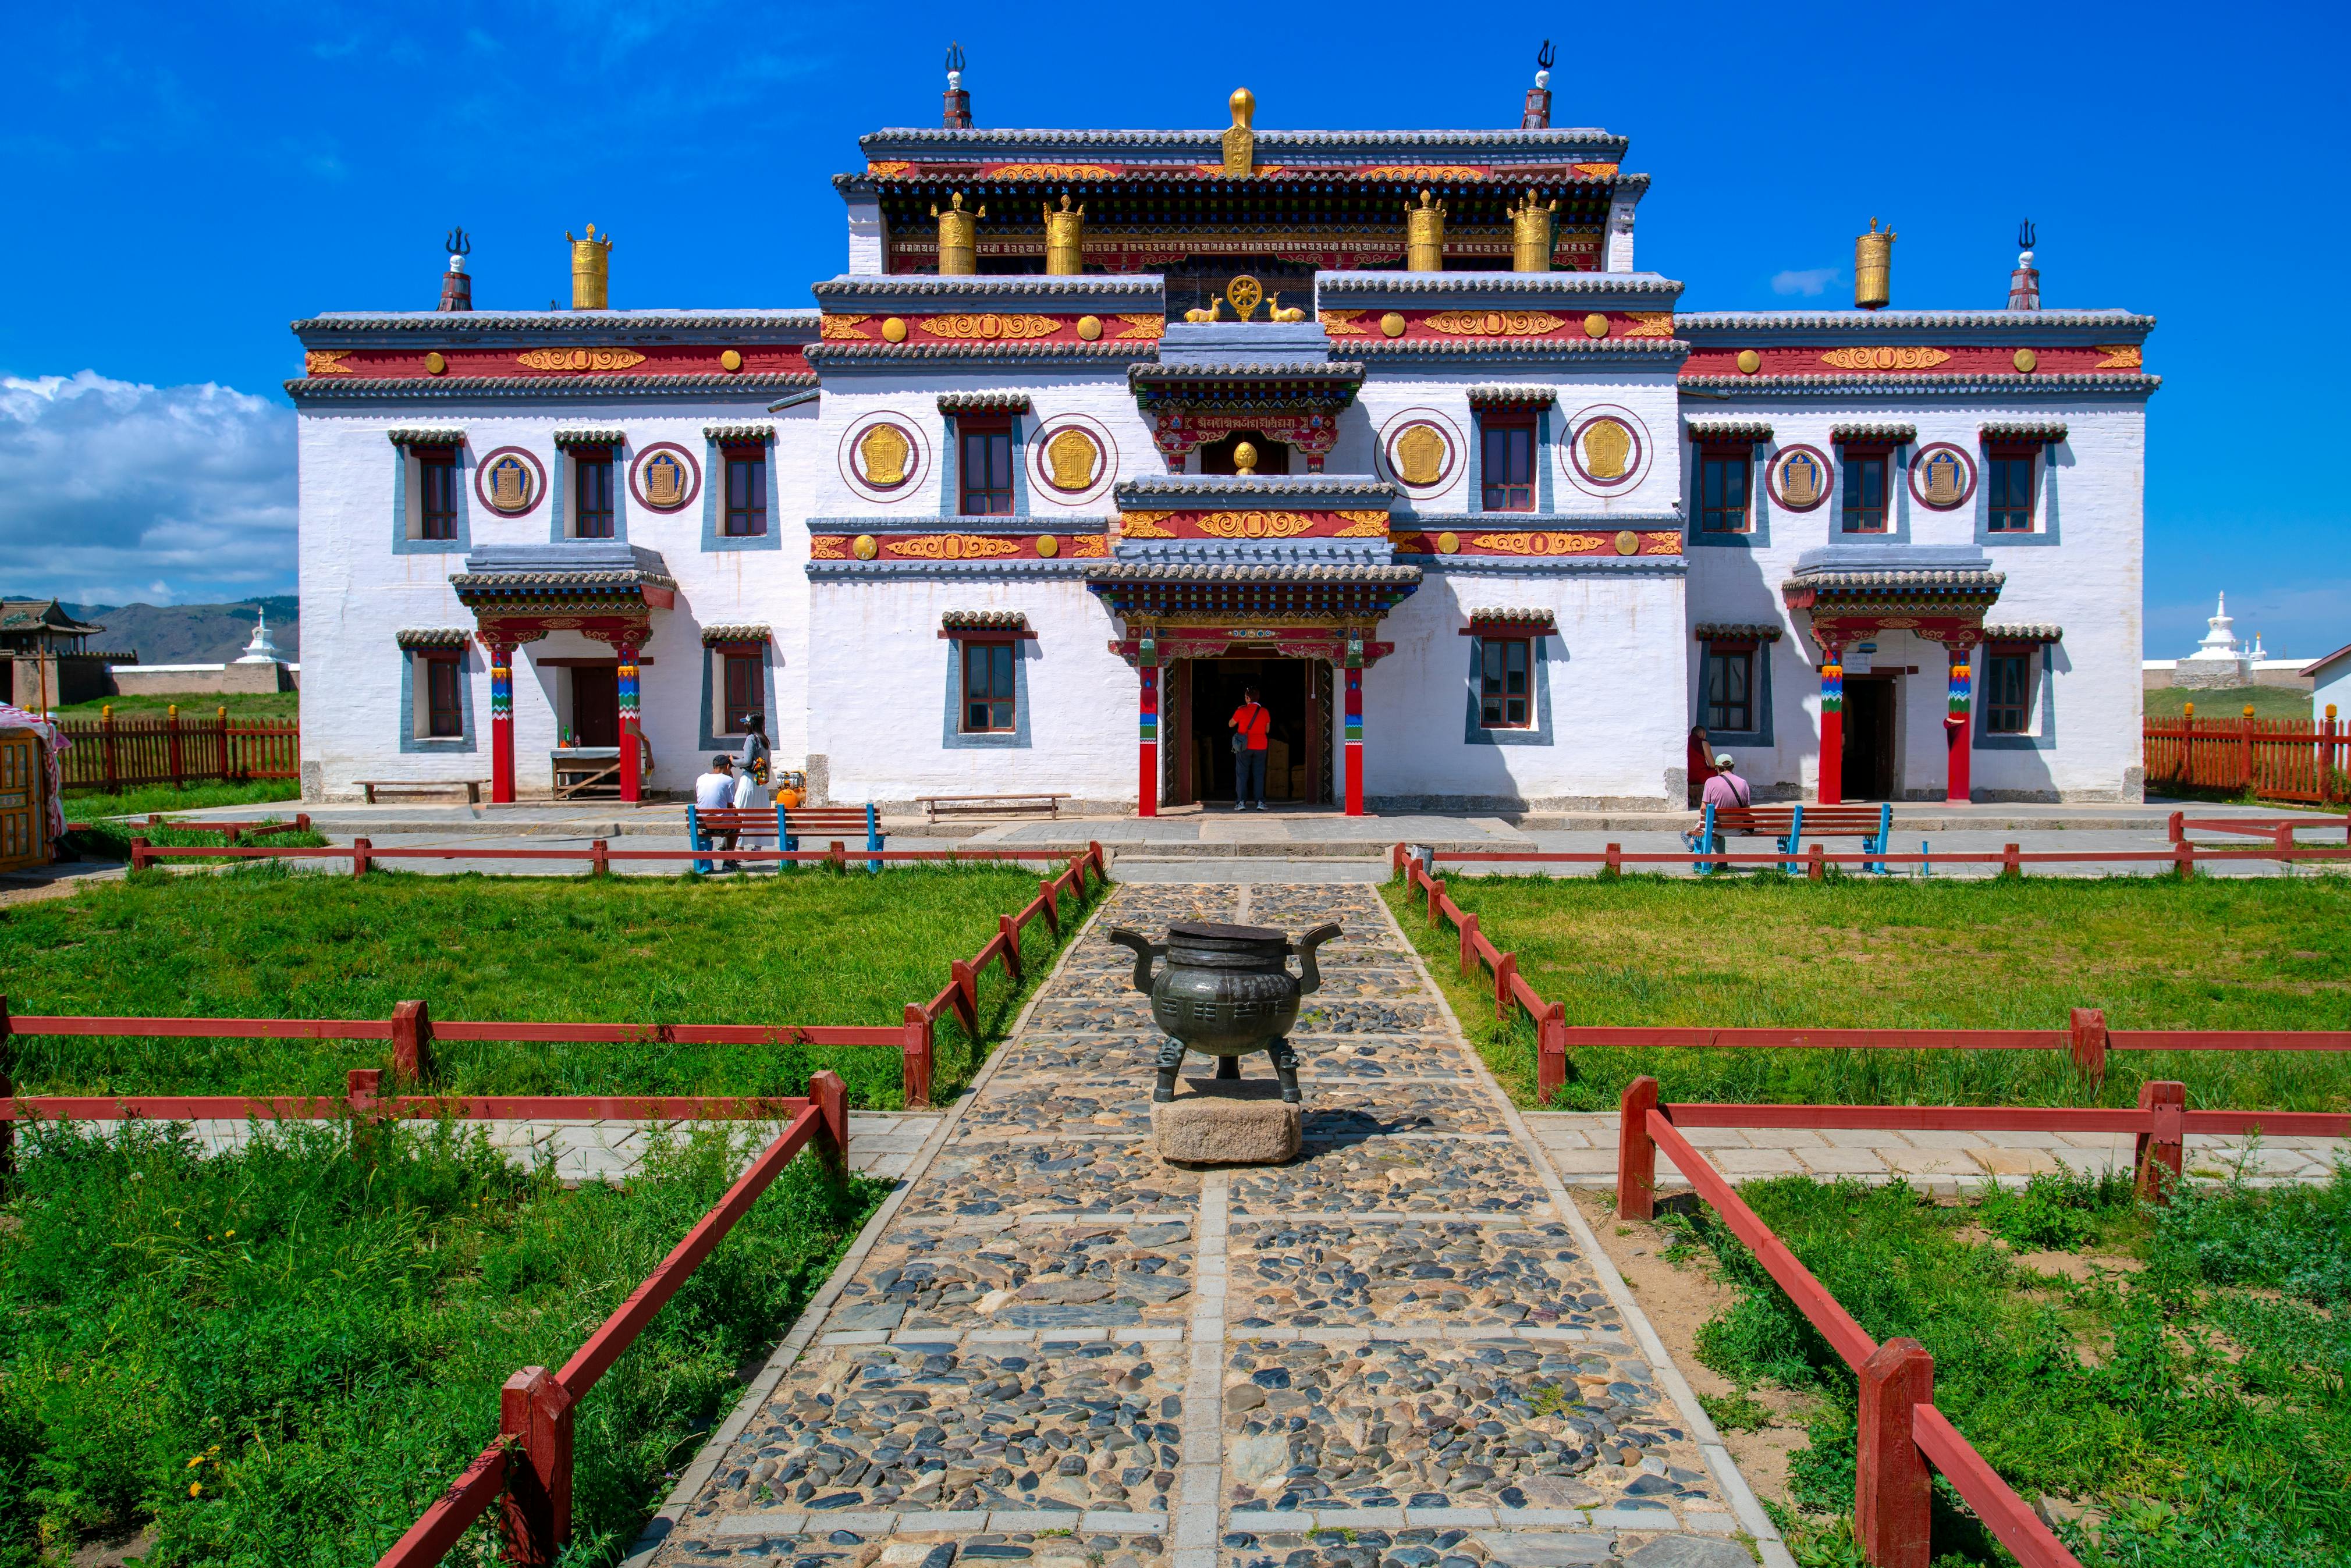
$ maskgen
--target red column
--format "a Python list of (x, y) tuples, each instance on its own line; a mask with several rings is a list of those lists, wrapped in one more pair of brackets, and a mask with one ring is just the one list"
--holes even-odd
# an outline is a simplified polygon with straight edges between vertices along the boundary
[(1972, 646), (1955, 641), (1949, 645), (1949, 669), (1946, 723), (1948, 753), (1947, 778), (1947, 802), (1965, 803), (1970, 800)]
[[(1159, 671), (1155, 664), (1146, 662), (1140, 666), (1138, 816), (1155, 817), (1159, 773), (1158, 748), (1159, 714)], [(1148, 661), (1155, 655), (1145, 653), (1144, 658)]]
[(1821, 680), (1822, 706), (1820, 730), (1820, 749), (1817, 798), (1820, 804), (1842, 803), (1842, 683), (1841, 649), (1838, 645), (1824, 643)]
[(516, 798), (512, 665), (515, 651), (514, 644), (486, 640), (491, 675), (491, 739), (492, 800), (494, 803), (512, 803)]
[(1344, 814), (1351, 816), (1364, 816), (1363, 740), (1362, 687), (1363, 669), (1353, 661), (1343, 671), (1344, 682), (1343, 702), (1345, 789)]
[(628, 641), (614, 643), (619, 659), (618, 677), (620, 790), (622, 802), (634, 804), (642, 799), (638, 645)]

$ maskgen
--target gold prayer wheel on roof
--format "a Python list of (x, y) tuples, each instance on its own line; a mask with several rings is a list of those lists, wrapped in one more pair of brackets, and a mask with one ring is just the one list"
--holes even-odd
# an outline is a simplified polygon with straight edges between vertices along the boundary
[(1416, 272), (1437, 272), (1443, 271), (1445, 208), (1433, 201), (1433, 192), (1424, 189), (1420, 193), (1420, 206), (1406, 204), (1406, 246), (1405, 270)]
[(1521, 273), (1546, 272), (1552, 269), (1554, 246), (1556, 202), (1539, 206), (1534, 192), (1527, 192), (1522, 204), (1511, 209), (1513, 230), (1513, 270)]
[(593, 224), (589, 224), (584, 239), (574, 240), (567, 230), (566, 237), (571, 246), (573, 309), (603, 309), (609, 308), (609, 255), (612, 243), (609, 235), (598, 239)]
[(1059, 212), (1048, 204), (1043, 212), (1046, 238), (1046, 274), (1075, 277), (1083, 273), (1083, 206), (1071, 209), (1069, 195), (1063, 194)]
[(1871, 217), (1869, 232), (1855, 238), (1855, 303), (1858, 308), (1876, 309), (1885, 308), (1890, 301), (1890, 259), (1896, 234), (1890, 227), (1880, 233), (1876, 218)]
[(938, 223), (938, 277), (977, 275), (977, 221), (987, 214), (984, 205), (974, 212), (964, 211), (962, 193), (952, 194), (950, 209), (943, 211), (933, 205), (932, 214)]

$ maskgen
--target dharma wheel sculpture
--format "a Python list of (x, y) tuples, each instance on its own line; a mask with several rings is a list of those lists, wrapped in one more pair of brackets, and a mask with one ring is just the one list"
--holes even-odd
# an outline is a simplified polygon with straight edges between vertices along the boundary
[[(1135, 951), (1134, 989), (1151, 998), (1154, 1019), (1167, 1037), (1159, 1051), (1155, 1102), (1170, 1102), (1186, 1052), (1190, 1050), (1217, 1058), (1217, 1078), (1239, 1079), (1241, 1057), (1262, 1050), (1270, 1057), (1285, 1103), (1298, 1103), (1297, 1057), (1287, 1038), (1297, 1019), (1301, 999), (1321, 986), (1315, 952), (1323, 943), (1343, 934), (1339, 924), (1323, 924), (1292, 943), (1280, 930), (1211, 923), (1173, 922), (1162, 944), (1128, 928), (1113, 928), (1107, 939)], [(1286, 959), (1294, 955), (1300, 959), (1300, 974), (1290, 974)], [(1154, 974), (1154, 962), (1164, 956), (1167, 964)]]

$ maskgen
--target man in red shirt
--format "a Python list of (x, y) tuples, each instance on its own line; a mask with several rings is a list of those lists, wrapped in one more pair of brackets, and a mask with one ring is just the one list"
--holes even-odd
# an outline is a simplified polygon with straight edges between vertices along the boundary
[(1259, 704), (1258, 688), (1246, 686), (1243, 703), (1229, 718), (1228, 727), (1235, 732), (1236, 796), (1235, 810), (1247, 810), (1253, 798), (1257, 810), (1265, 810), (1266, 768), (1270, 712)]

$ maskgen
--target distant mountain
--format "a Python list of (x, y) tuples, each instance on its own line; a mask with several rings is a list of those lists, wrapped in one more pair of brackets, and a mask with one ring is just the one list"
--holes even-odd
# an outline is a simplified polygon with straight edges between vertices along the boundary
[(264, 597), (235, 603), (158, 606), (138, 603), (126, 605), (68, 604), (63, 607), (78, 620), (104, 624), (106, 630), (90, 640), (94, 651), (122, 652), (135, 649), (142, 664), (225, 663), (240, 657), (252, 636), (257, 609), (266, 612), (271, 639), (288, 661), (298, 660), (298, 600), (293, 595)]

